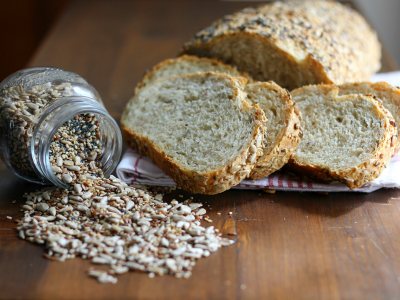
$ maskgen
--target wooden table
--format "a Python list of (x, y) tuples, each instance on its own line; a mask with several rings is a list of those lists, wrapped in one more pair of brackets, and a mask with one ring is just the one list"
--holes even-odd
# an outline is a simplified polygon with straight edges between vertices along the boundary
[[(14, 223), (5, 216), (20, 217), (19, 205), (23, 202), (22, 193), (35, 190), (38, 186), (21, 181), (1, 164), (0, 172), (0, 299), (193, 299), (400, 299), (400, 195), (398, 190), (381, 190), (370, 194), (344, 193), (329, 194), (280, 192), (269, 194), (257, 191), (228, 191), (215, 196), (193, 196), (204, 202), (216, 227), (223, 232), (237, 231), (236, 244), (213, 253), (209, 258), (199, 260), (190, 279), (178, 279), (168, 276), (149, 279), (147, 275), (133, 272), (119, 276), (117, 285), (98, 283), (85, 274), (91, 263), (78, 258), (60, 264), (43, 258), (43, 248), (18, 239), (13, 229)], [(111, 115), (118, 120), (125, 104), (145, 70), (163, 59), (175, 56), (181, 45), (197, 31), (219, 17), (252, 4), (233, 2), (146, 1), (141, 2), (123, 1), (74, 1), (43, 43), (31, 62), (31, 66), (53, 66), (76, 72), (88, 80), (99, 91)], [(382, 72), (397, 69), (385, 52)], [(178, 191), (168, 198), (181, 194), (189, 198), (188, 193)], [(231, 218), (227, 212), (234, 212)]]

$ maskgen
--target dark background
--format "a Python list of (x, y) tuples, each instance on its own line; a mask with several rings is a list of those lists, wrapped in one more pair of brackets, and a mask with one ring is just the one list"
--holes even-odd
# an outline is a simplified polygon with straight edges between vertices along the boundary
[(1, 0), (1, 9), (2, 13), (0, 19), (1, 36), (0, 49), (1, 64), (0, 73), (0, 83), (5, 77), (18, 70), (24, 68), (46, 34), (53, 24), (64, 10), (69, 2), (69, 0)]
[[(1, 46), (0, 51), (1, 64), (0, 73), (0, 82), (6, 77), (12, 73), (27, 66), (27, 64), (34, 54), (41, 42), (58, 18), (64, 11), (72, 0), (1, 0), (1, 9), (2, 15), (0, 19)], [(394, 64), (400, 65), (400, 51), (398, 51), (400, 40), (398, 37), (398, 28), (400, 20), (397, 15), (400, 7), (400, 1), (396, 0), (356, 0), (352, 1), (340, 1), (351, 4), (361, 11), (374, 28), (378, 31), (380, 38), (393, 59)], [(177, 5), (177, 2), (193, 0), (164, 0), (171, 2), (172, 5)], [(196, 0), (199, 1), (219, 1), (217, 0)], [(153, 1), (151, 0), (136, 0), (139, 1)]]

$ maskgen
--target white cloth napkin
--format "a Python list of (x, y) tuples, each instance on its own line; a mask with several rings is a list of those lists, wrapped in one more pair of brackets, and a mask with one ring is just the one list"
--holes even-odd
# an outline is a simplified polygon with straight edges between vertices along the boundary
[(375, 83), (376, 82), (384, 81), (394, 86), (399, 87), (400, 87), (400, 71), (394, 71), (396, 72), (383, 73), (375, 74), (370, 80), (370, 81)]
[[(143, 156), (129, 148), (124, 155), (116, 171), (118, 177), (125, 182), (130, 183), (159, 186), (176, 186), (176, 183), (151, 161), (147, 156)], [(316, 183), (304, 178), (295, 178), (283, 172), (277, 172), (265, 178), (257, 180), (252, 180), (246, 179), (233, 188), (242, 189), (268, 189), (292, 191), (338, 192), (347, 192), (351, 191), (346, 185), (336, 182), (328, 184)], [(368, 183), (361, 187), (353, 190), (356, 192), (364, 192), (369, 193), (381, 188), (400, 188), (400, 153), (397, 153), (391, 160), (387, 167), (379, 177), (373, 181)], [(378, 74), (371, 78), (371, 82), (386, 81), (395, 86), (400, 86), (400, 72), (392, 72)]]

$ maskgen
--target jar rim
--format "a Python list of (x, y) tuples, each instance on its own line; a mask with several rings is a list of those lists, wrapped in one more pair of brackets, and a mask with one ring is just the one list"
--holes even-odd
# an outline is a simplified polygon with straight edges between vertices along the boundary
[(51, 143), (55, 134), (63, 124), (77, 115), (91, 113), (96, 115), (103, 124), (101, 131), (104, 138), (107, 143), (107, 148), (103, 149), (102, 158), (107, 151), (107, 162), (102, 163), (102, 167), (104, 176), (108, 177), (116, 167), (119, 161), (122, 150), (122, 136), (118, 125), (115, 121), (109, 114), (102, 104), (91, 98), (80, 96), (71, 96), (62, 98), (55, 102), (49, 104), (43, 114), (39, 116), (38, 121), (31, 136), (29, 144), (31, 163), (38, 176), (48, 182), (65, 189), (69, 189), (69, 185), (58, 179), (51, 169), (49, 152)]

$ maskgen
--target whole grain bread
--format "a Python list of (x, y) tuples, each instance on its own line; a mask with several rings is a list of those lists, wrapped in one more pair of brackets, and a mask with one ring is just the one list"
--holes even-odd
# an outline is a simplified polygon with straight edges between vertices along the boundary
[(139, 89), (158, 79), (178, 75), (189, 74), (201, 72), (208, 72), (225, 73), (231, 75), (231, 76), (244, 77), (250, 82), (254, 81), (249, 74), (245, 72), (240, 72), (233, 66), (222, 63), (222, 62), (212, 58), (202, 58), (195, 56), (183, 55), (182, 57), (167, 59), (154, 66), (148, 71), (147, 71), (142, 79), (136, 87), (135, 92), (136, 94)]
[[(287, 162), (298, 145), (300, 141), (301, 132), (300, 123), (300, 114), (297, 106), (291, 99), (291, 97), (287, 90), (283, 89), (273, 82), (248, 84), (244, 87), (249, 99), (253, 104), (258, 104), (267, 116), (268, 122), (263, 141), (264, 145), (263, 155), (258, 159), (254, 169), (251, 172), (249, 178), (254, 179), (264, 178), (283, 167)], [(235, 76), (243, 75), (234, 68), (228, 65), (222, 63), (214, 59), (202, 58), (186, 55), (178, 58), (165, 60), (151, 69), (139, 84), (137, 90), (158, 79), (178, 75), (216, 70), (222, 73), (226, 73)]]
[(381, 47), (376, 34), (360, 14), (348, 7), (334, 1), (300, 1), (296, 2), (276, 2), (256, 8), (248, 8), (232, 15), (226, 16), (196, 34), (193, 39), (184, 45), (181, 54), (189, 54), (204, 57), (214, 57), (237, 67), (238, 70), (247, 72), (255, 79), (261, 81), (273, 80), (280, 86), (290, 89), (310, 84), (328, 83), (341, 84), (348, 82), (364, 81), (380, 69)]
[[(340, 86), (339, 95), (356, 94), (372, 95), (372, 96), (377, 98), (380, 101), (382, 101), (383, 106), (391, 113), (396, 123), (396, 124), (400, 124), (400, 89), (389, 84), (385, 82), (372, 83), (370, 82), (361, 82), (357, 83), (348, 83)], [(400, 146), (400, 140), (398, 139), (396, 144), (395, 153), (399, 152)]]
[(300, 123), (301, 115), (297, 104), (292, 100), (290, 95), (287, 90), (283, 89), (273, 82), (261, 82), (246, 85), (245, 90), (249, 99), (253, 104), (257, 104), (264, 112), (268, 120), (267, 128), (265, 132), (263, 141), (264, 145), (263, 155), (258, 159), (255, 167), (251, 172), (249, 178), (254, 179), (261, 179), (282, 168), (288, 161), (300, 142), (302, 134)]
[(165, 173), (172, 177), (179, 186), (193, 193), (214, 194), (222, 192), (237, 184), (249, 175), (262, 151), (263, 147), (262, 141), (266, 122), (265, 114), (257, 105), (253, 106), (247, 99), (243, 86), (247, 79), (232, 77), (226, 74), (209, 72), (169, 77), (157, 80), (141, 89), (129, 102), (124, 110), (121, 121), (121, 125), (124, 138), (128, 146), (151, 158)]
[(285, 167), (315, 180), (324, 182), (337, 181), (343, 182), (351, 189), (357, 188), (379, 176), (385, 168), (394, 152), (397, 142), (397, 129), (390, 112), (385, 109), (380, 101), (375, 100), (372, 96), (367, 96), (359, 94), (354, 94), (339, 96), (339, 88), (333, 85), (312, 85), (297, 89), (291, 92), (294, 101), (298, 104), (303, 117), (302, 125), (303, 129), (303, 137), (293, 156)]

